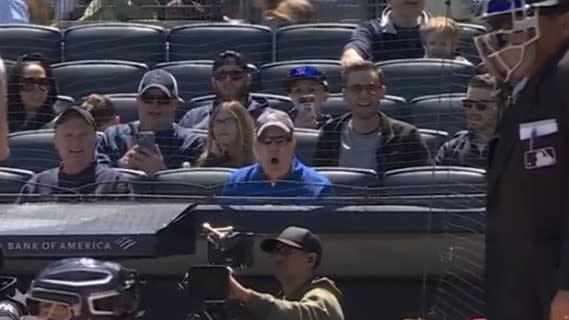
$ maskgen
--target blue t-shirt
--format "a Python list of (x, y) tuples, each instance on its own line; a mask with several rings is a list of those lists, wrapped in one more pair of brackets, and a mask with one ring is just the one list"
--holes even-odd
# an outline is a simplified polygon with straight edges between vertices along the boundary
[(287, 177), (283, 178), (282, 181), (274, 182), (267, 181), (264, 175), (260, 164), (256, 164), (242, 168), (232, 173), (229, 177), (222, 191), (222, 196), (253, 196), (276, 197), (319, 197), (331, 195), (331, 184), (327, 177), (313, 169), (302, 164), (299, 160), (295, 158), (292, 164), (292, 169)]

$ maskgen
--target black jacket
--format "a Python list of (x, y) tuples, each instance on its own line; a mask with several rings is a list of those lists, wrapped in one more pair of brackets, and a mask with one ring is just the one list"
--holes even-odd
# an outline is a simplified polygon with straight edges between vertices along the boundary
[(504, 112), (498, 127), (497, 138), (490, 143), (487, 176), (488, 195), (487, 200), (486, 257), (487, 303), (489, 320), (549, 319), (549, 308), (552, 298), (558, 289), (569, 290), (569, 94), (566, 86), (569, 81), (569, 52), (565, 49), (558, 56), (549, 61), (541, 72), (528, 80), (524, 87)]
[[(378, 167), (376, 171), (380, 176), (386, 171), (404, 167), (430, 165), (431, 164), (429, 152), (425, 144), (418, 133), (417, 128), (410, 124), (390, 118), (383, 113), (379, 111), (382, 132), (381, 139), (381, 144), (376, 152), (377, 162)], [(319, 136), (313, 163), (315, 167), (328, 166), (338, 166), (341, 144), (341, 136), (343, 127), (352, 117), (351, 112), (326, 124), (322, 129)]]

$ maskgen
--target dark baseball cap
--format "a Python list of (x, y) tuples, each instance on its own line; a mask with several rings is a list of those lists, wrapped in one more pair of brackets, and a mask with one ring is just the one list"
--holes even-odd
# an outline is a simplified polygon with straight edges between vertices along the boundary
[(320, 239), (308, 229), (295, 226), (290, 226), (285, 229), (278, 237), (266, 239), (261, 242), (260, 247), (264, 252), (272, 253), (278, 243), (291, 247), (296, 248), (309, 253), (316, 253), (318, 262), (322, 255), (322, 248)]
[(324, 72), (315, 67), (309, 66), (300, 66), (302, 67), (297, 67), (290, 70), (288, 78), (283, 83), (285, 88), (288, 89), (296, 82), (302, 80), (312, 80), (317, 82), (321, 84), (327, 88), (328, 84), (326, 76)]
[(153, 88), (161, 90), (164, 94), (170, 98), (178, 98), (179, 94), (177, 81), (173, 75), (169, 72), (161, 69), (157, 69), (146, 72), (141, 81), (139, 85), (138, 91), (139, 95), (143, 95), (147, 91)]
[(249, 71), (250, 68), (247, 62), (244, 58), (239, 52), (232, 50), (227, 50), (220, 53), (215, 59), (213, 65), (213, 72), (214, 72), (221, 67), (227, 65), (235, 65), (239, 67), (245, 71)]
[(72, 106), (67, 108), (59, 114), (56, 118), (54, 122), (56, 128), (63, 123), (73, 115), (77, 115), (81, 117), (85, 122), (94, 128), (96, 128), (96, 122), (90, 112), (84, 108), (80, 106)]

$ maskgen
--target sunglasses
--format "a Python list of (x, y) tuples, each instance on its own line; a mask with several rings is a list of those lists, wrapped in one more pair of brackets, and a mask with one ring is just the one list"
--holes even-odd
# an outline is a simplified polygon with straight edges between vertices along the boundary
[(219, 81), (223, 81), (229, 77), (231, 80), (236, 81), (243, 79), (245, 75), (245, 72), (241, 71), (221, 71), (220, 72), (216, 72), (213, 76), (215, 80)]
[(259, 138), (260, 143), (264, 145), (268, 145), (275, 144), (279, 146), (282, 145), (286, 144), (292, 141), (292, 137), (290, 136), (276, 136), (274, 137), (265, 137)]
[(33, 91), (36, 87), (36, 86), (42, 89), (44, 89), (50, 85), (50, 82), (48, 78), (43, 78), (23, 77), (19, 83), (21, 90), (26, 91)]
[(162, 105), (167, 105), (171, 103), (172, 99), (164, 95), (144, 95), (140, 97), (144, 104), (152, 104), (156, 102), (157, 104)]
[(485, 111), (487, 108), (488, 110), (489, 104), (490, 102), (481, 101), (468, 99), (464, 99), (462, 102), (464, 108), (466, 109), (470, 109), (474, 108), (479, 111)]

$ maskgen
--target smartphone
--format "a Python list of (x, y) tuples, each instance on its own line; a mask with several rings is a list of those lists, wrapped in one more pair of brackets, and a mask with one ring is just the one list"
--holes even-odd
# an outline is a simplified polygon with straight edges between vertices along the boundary
[(298, 112), (301, 113), (308, 113), (310, 112), (315, 113), (315, 100), (313, 95), (307, 95), (300, 97), (298, 100)]
[(135, 142), (139, 147), (149, 151), (151, 151), (155, 149), (155, 136), (154, 132), (150, 131), (144, 131), (137, 134)]

